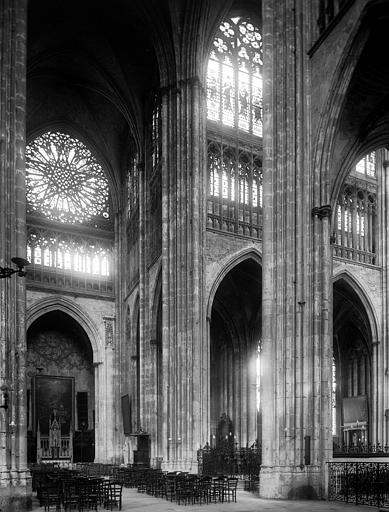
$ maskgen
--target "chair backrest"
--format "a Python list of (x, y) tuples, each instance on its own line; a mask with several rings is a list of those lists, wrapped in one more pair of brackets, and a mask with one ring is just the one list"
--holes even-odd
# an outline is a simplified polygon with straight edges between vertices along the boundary
[(231, 477), (227, 479), (227, 484), (230, 489), (237, 489), (238, 479), (234, 477)]
[(120, 497), (122, 493), (123, 485), (122, 483), (118, 482), (111, 482), (109, 486), (111, 497)]

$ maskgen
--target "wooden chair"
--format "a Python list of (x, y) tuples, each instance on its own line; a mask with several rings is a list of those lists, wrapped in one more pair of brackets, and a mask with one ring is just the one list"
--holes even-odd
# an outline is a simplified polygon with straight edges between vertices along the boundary
[(224, 483), (227, 477), (223, 476), (219, 476), (217, 477), (212, 478), (211, 486), (210, 501), (213, 501), (215, 504), (217, 501), (222, 502), (223, 500), (223, 493)]
[(223, 492), (222, 501), (226, 501), (230, 502), (231, 501), (236, 502), (236, 494), (237, 490), (238, 478), (232, 477), (228, 477), (223, 483), (223, 487), (222, 494)]
[(80, 507), (80, 511), (93, 510), (97, 511), (98, 504), (99, 500), (99, 488), (100, 482), (93, 479), (89, 479), (79, 484), (80, 503), (79, 501)]
[(120, 511), (122, 507), (122, 494), (123, 484), (118, 482), (110, 482), (109, 487), (108, 497), (105, 499), (104, 506), (107, 509), (112, 510), (117, 507)]
[(80, 510), (80, 494), (77, 486), (75, 482), (67, 482), (64, 487), (63, 498), (63, 506), (65, 511)]
[(52, 486), (48, 486), (41, 490), (41, 506), (43, 505), (45, 512), (49, 512), (51, 510), (60, 510), (61, 506), (62, 494), (60, 487), (57, 485)]
[(195, 493), (195, 501), (200, 504), (204, 503), (208, 504), (211, 500), (212, 478), (209, 476), (204, 476), (198, 479), (196, 488)]

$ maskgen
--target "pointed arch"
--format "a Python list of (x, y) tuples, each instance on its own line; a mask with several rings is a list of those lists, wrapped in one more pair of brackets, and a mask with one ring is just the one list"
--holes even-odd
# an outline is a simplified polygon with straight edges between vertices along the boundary
[(316, 199), (317, 204), (329, 204), (331, 195), (330, 186), (330, 167), (332, 159), (332, 153), (338, 126), (341, 109), (344, 104), (348, 88), (354, 71), (367, 39), (367, 34), (356, 36), (360, 25), (356, 24), (353, 36), (344, 52), (343, 57), (337, 67), (328, 96), (327, 102), (324, 106), (316, 141), (314, 145), (316, 149), (314, 156), (313, 163), (314, 169), (320, 174), (320, 197)]
[(372, 343), (378, 342), (379, 338), (379, 324), (376, 312), (369, 295), (355, 275), (352, 274), (348, 269), (344, 269), (333, 277), (333, 284), (342, 280), (348, 285), (357, 296), (364, 308), (370, 325), (372, 339)]
[(257, 379), (256, 364), (258, 345), (260, 341), (262, 325), (261, 316), (262, 287), (261, 282), (261, 254), (254, 248), (246, 248), (224, 261), (217, 274), (210, 289), (207, 317), (208, 321), (209, 372), (210, 402), (210, 426), (212, 438), (218, 437), (217, 431), (220, 418), (227, 415), (233, 425), (233, 433), (243, 445), (247, 443), (251, 444), (257, 439), (260, 428), (257, 407)]
[(87, 313), (82, 310), (79, 306), (69, 299), (65, 297), (51, 296), (37, 302), (27, 309), (26, 316), (26, 323), (27, 329), (39, 318), (45, 314), (58, 310), (67, 314), (75, 320), (84, 330), (88, 337), (92, 347), (93, 357), (93, 363), (99, 363), (103, 361), (103, 356), (101, 352), (103, 345), (102, 340), (97, 328)]
[(220, 285), (223, 280), (231, 270), (239, 264), (246, 260), (252, 259), (254, 261), (262, 268), (262, 256), (260, 252), (255, 249), (251, 248), (249, 249), (245, 249), (232, 257), (229, 261), (218, 274), (213, 283), (210, 290), (208, 299), (207, 312), (207, 318), (210, 319), (214, 300), (216, 292)]

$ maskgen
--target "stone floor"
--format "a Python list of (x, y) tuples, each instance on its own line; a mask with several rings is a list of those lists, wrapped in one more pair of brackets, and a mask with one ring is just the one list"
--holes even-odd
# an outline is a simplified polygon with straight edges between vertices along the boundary
[[(237, 503), (220, 503), (205, 505), (180, 505), (158, 498), (139, 493), (134, 489), (123, 488), (123, 501), (122, 512), (172, 512), (181, 511), (196, 512), (208, 510), (210, 512), (251, 512), (274, 511), (281, 512), (285, 511), (300, 512), (333, 512), (378, 512), (377, 507), (357, 506), (344, 503), (321, 501), (282, 500), (269, 500), (261, 499), (250, 493), (242, 490), (238, 490), (237, 497)], [(38, 502), (34, 501), (33, 512), (44, 512), (43, 507), (39, 507)], [(99, 511), (105, 510), (100, 507)]]

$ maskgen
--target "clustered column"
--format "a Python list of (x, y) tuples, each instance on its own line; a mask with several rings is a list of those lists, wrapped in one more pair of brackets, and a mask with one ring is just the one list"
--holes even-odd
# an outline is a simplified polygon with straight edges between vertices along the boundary
[(205, 384), (201, 370), (204, 353), (204, 318), (202, 266), (205, 224), (203, 202), (205, 197), (204, 188), (204, 152), (203, 128), (204, 118), (202, 112), (204, 93), (198, 77), (179, 81), (175, 86), (164, 89), (162, 98), (163, 140), (162, 144), (164, 157), (162, 175), (162, 339), (164, 415), (163, 422), (164, 464), (165, 468), (185, 468), (189, 471), (196, 471), (197, 459), (197, 450), (207, 438), (204, 416), (207, 406), (201, 401), (206, 399)]
[(305, 28), (311, 14), (306, 2), (295, 0), (281, 2), (263, 1), (264, 66), (264, 179), (263, 202), (264, 206), (263, 249), (263, 320), (261, 393), (262, 411), (262, 466), (260, 478), (260, 495), (264, 497), (303, 498), (321, 497), (325, 494), (324, 471), (332, 441), (330, 399), (331, 371), (330, 305), (329, 300), (331, 261), (329, 237), (331, 209), (326, 203), (315, 204), (320, 184), (312, 173), (309, 140), (309, 78), (307, 49), (308, 43)]
[[(0, 266), (12, 266), (11, 258), (15, 256), (25, 257), (26, 251), (25, 218), (25, 119), (26, 85), (26, 24), (27, 4), (26, 0), (2, 0), (0, 10), (0, 149)], [(0, 280), (0, 378), (1, 396), (7, 393), (9, 398), (8, 409), (0, 409), (1, 426), (0, 467), (0, 509), (10, 511), (22, 509), (28, 506), (31, 496), (27, 466), (26, 445), (27, 441), (25, 364), (26, 348), (25, 321), (25, 280), (18, 276)]]

